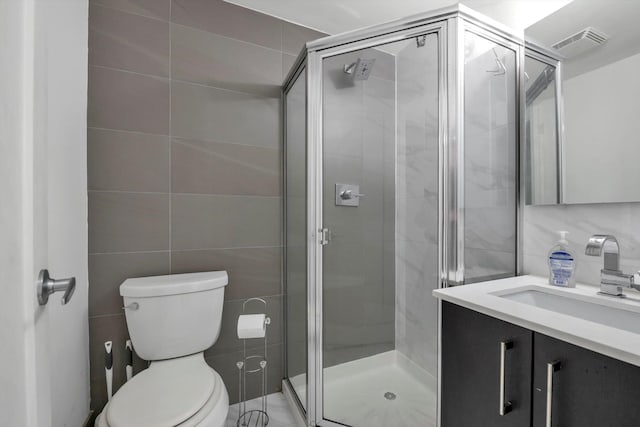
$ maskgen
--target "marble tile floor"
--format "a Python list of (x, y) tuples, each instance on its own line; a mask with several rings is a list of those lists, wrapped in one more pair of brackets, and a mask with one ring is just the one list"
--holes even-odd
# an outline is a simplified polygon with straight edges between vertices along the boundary
[[(297, 427), (298, 425), (293, 415), (290, 411), (287, 401), (282, 393), (274, 393), (267, 396), (267, 412), (269, 416), (268, 427)], [(226, 423), (226, 427), (236, 427), (238, 416), (238, 403), (230, 406), (229, 412)], [(261, 407), (261, 402), (260, 397), (249, 401), (247, 401), (247, 410), (258, 409)], [(247, 427), (254, 427), (252, 422), (251, 426)]]

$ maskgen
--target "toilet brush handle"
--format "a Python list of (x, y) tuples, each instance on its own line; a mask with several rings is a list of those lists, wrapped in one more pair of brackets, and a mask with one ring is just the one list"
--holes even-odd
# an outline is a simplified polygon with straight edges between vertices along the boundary
[(113, 369), (112, 341), (108, 341), (104, 343), (105, 353), (105, 377), (106, 381), (107, 393), (108, 400), (111, 400), (112, 394)]
[(125, 367), (126, 375), (126, 380), (129, 381), (132, 377), (133, 372), (132, 368), (133, 362), (133, 352), (131, 340), (127, 340), (125, 345), (126, 355), (126, 369)]

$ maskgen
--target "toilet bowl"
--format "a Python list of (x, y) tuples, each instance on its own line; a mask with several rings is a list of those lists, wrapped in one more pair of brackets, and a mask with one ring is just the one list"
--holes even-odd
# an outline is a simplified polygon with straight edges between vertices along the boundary
[(229, 406), (228, 393), (220, 375), (205, 363), (203, 352), (217, 340), (220, 331), (224, 288), (228, 281), (226, 272), (209, 272), (127, 279), (120, 287), (120, 292), (124, 299), (127, 323), (134, 349), (142, 358), (151, 361), (150, 366), (135, 376), (121, 387), (107, 404), (96, 420), (94, 427), (221, 427), (225, 425)]

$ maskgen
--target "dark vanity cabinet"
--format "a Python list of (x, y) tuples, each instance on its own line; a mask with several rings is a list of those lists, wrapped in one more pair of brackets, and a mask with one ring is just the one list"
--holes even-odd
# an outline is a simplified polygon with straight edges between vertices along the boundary
[(442, 427), (475, 427), (522, 426), (545, 427), (640, 427), (640, 368), (583, 348), (514, 325), (447, 302), (442, 304)]
[(531, 372), (532, 332), (528, 330), (456, 305), (444, 302), (443, 307), (442, 340), (442, 402), (441, 411), (443, 427), (472, 427), (529, 426), (531, 417)]
[[(552, 426), (570, 427), (608, 426), (614, 427), (640, 427), (640, 368), (583, 348), (535, 332), (534, 337), (534, 345), (533, 406), (532, 417), (534, 427), (547, 427), (547, 417), (550, 417)], [(547, 413), (548, 400), (551, 404), (551, 412)], [(548, 383), (552, 393), (547, 397)], [(555, 361), (556, 367), (551, 366)]]

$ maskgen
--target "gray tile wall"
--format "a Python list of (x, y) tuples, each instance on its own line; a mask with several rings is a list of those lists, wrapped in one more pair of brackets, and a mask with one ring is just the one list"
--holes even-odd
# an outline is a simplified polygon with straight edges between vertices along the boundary
[[(230, 282), (226, 289), (222, 332), (216, 345), (206, 352), (206, 360), (223, 376), (232, 402), (237, 401), (237, 370), (234, 363), (240, 359), (241, 342), (235, 338), (235, 322), (244, 299), (256, 296), (267, 297), (272, 324), (269, 332), (270, 392), (279, 389), (282, 375), (281, 264), (281, 209), (280, 84), (305, 41), (323, 36), (316, 32), (218, 0), (90, 0), (88, 135), (89, 234), (89, 300), (92, 409), (101, 410), (106, 400), (102, 345), (105, 340), (114, 341), (114, 391), (124, 382), (123, 350), (128, 334), (117, 287), (128, 277), (224, 269), (229, 272)], [(145, 368), (146, 362), (136, 358), (135, 371)]]

